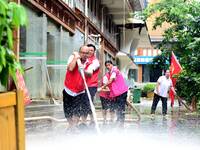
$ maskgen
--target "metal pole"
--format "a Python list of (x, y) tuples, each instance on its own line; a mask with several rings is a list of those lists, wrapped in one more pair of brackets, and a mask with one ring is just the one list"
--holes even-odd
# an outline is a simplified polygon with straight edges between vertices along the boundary
[[(47, 78), (47, 85), (49, 89), (50, 93), (50, 98), (51, 96), (50, 103), (52, 103), (56, 105), (60, 104), (57, 102), (56, 101), (53, 97), (53, 92), (51, 84), (50, 78), (47, 67), (46, 62), (45, 65), (45, 70)], [(41, 61), (41, 65), (42, 67), (42, 63)]]
[(125, 34), (126, 29), (125, 31), (126, 27), (125, 29), (126, 22), (125, 9), (125, 5), (126, 1), (124, 0), (123, 11), (123, 47), (125, 47), (125, 40), (126, 32)]

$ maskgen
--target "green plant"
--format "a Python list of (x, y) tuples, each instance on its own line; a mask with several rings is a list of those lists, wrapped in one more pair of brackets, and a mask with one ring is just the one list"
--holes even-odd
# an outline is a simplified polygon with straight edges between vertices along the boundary
[[(169, 58), (168, 52), (173, 51), (178, 58), (183, 69), (182, 73), (178, 77), (176, 85), (177, 90), (177, 94), (182, 97), (190, 104), (194, 99), (199, 105), (200, 101), (200, 94), (199, 90), (200, 86), (200, 48), (199, 50), (200, 44), (200, 36), (199, 38), (200, 32), (200, 5), (199, 0), (161, 0), (157, 3), (149, 6), (145, 10), (143, 14), (146, 19), (153, 14), (160, 14), (156, 16), (153, 25), (154, 29), (163, 25), (163, 23), (167, 23), (170, 25), (168, 29), (166, 29), (163, 35), (164, 39), (162, 41), (159, 45), (159, 48), (164, 52), (164, 57)], [(160, 64), (163, 65), (164, 63)]]
[(144, 93), (153, 92), (155, 88), (156, 84), (151, 83), (147, 83), (143, 88), (143, 91)]
[(22, 71), (22, 68), (20, 64), (17, 60), (15, 55), (13, 51), (13, 42), (14, 44), (13, 36), (13, 32), (21, 25), (26, 25), (27, 23), (27, 18), (25, 10), (22, 6), (14, 2), (9, 2), (6, 0), (0, 0), (0, 83), (4, 86), (6, 87), (7, 85), (9, 76), (11, 76), (15, 83), (16, 83), (16, 70), (18, 70)]
[(169, 65), (171, 53), (170, 51), (162, 51), (162, 52), (161, 54), (154, 57), (152, 63), (149, 64), (150, 69), (153, 69), (166, 70), (168, 69), (170, 64)]

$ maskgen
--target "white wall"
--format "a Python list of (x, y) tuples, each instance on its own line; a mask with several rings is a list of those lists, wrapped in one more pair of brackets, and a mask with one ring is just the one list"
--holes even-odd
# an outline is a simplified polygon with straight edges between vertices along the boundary
[(143, 28), (141, 32), (141, 34), (139, 34), (139, 28), (136, 28), (132, 29), (127, 29), (126, 28), (125, 33), (124, 35), (121, 31), (121, 37), (122, 37), (120, 41), (120, 51), (124, 52), (129, 54), (133, 52), (132, 51), (136, 50), (137, 47), (151, 47), (151, 46), (148, 36), (146, 29), (147, 28)]

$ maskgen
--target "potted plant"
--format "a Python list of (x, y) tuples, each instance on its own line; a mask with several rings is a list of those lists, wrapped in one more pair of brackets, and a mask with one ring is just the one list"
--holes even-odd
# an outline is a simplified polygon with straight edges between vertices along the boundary
[[(5, 150), (11, 149), (16, 150), (25, 150), (24, 137), (24, 110), (23, 97), (22, 93), (17, 90), (13, 91), (9, 91), (8, 81), (10, 77), (15, 83), (17, 82), (16, 77), (16, 70), (22, 71), (22, 68), (15, 55), (13, 49), (15, 40), (13, 40), (13, 33), (17, 31), (20, 25), (25, 25), (27, 21), (26, 13), (24, 8), (18, 4), (14, 2), (9, 2), (6, 0), (0, 0), (0, 86), (6, 87), (0, 93), (0, 121), (1, 119), (0, 128), (0, 134), (1, 132), (0, 141), (1, 144), (0, 147)], [(4, 138), (8, 136), (10, 138)]]
[(154, 92), (153, 92), (155, 88), (156, 84), (152, 83), (147, 83), (143, 88), (143, 92), (146, 93), (147, 98), (153, 98)]

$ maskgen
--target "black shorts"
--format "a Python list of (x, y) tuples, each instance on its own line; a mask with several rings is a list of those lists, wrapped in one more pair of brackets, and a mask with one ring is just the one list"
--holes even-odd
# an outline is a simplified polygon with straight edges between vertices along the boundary
[(110, 100), (106, 98), (100, 96), (101, 104), (102, 104), (102, 108), (103, 110), (107, 110), (110, 109), (110, 111), (114, 111), (116, 108), (116, 102), (114, 100)]
[(108, 110), (110, 106), (110, 101), (106, 98), (100, 96), (101, 103), (102, 105), (102, 109), (104, 110)]
[[(92, 101), (94, 102), (94, 97), (97, 91), (97, 87), (88, 87), (89, 91), (91, 95)], [(87, 94), (86, 91), (85, 92)], [(88, 100), (90, 100), (88, 99)], [(88, 98), (88, 97), (87, 97)]]
[[(88, 96), (86, 90), (82, 97), (81, 100), (82, 98), (81, 105), (81, 115), (86, 116), (89, 114), (92, 114), (91, 107), (90, 105)], [(92, 103), (94, 101), (94, 97), (97, 91), (97, 87), (89, 87), (89, 91), (91, 95)]]
[(74, 97), (70, 95), (64, 90), (63, 91), (63, 104), (64, 114), (66, 118), (72, 118), (72, 116), (76, 116), (80, 117), (80, 112), (81, 112), (80, 108), (81, 104), (81, 98), (83, 94), (81, 94), (77, 96)]

